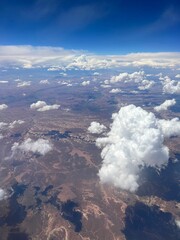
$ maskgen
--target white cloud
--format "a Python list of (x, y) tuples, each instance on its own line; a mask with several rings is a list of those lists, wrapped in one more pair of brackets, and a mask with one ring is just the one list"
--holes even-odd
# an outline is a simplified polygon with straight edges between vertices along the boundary
[(33, 139), (29, 138), (24, 141), (25, 142), (20, 143), (16, 142), (14, 143), (11, 149), (12, 150), (13, 154), (18, 150), (25, 152), (29, 152), (38, 153), (42, 155), (44, 155), (50, 151), (52, 150), (52, 146), (49, 140), (41, 139), (35, 140), (31, 140)]
[(37, 109), (37, 111), (44, 112), (44, 111), (55, 110), (59, 109), (60, 105), (56, 104), (52, 104), (54, 105), (48, 105), (44, 106), (41, 108)]
[(99, 76), (102, 75), (98, 72), (94, 72), (93, 75), (95, 76)]
[(80, 84), (83, 86), (86, 86), (90, 84), (90, 81), (84, 81)]
[(103, 88), (110, 88), (112, 86), (108, 84), (101, 84), (100, 86)]
[(69, 83), (65, 81), (58, 81), (58, 84), (64, 85), (68, 85)]
[(162, 82), (163, 87), (163, 91), (164, 93), (173, 94), (180, 94), (180, 82), (178, 81), (172, 80), (167, 76), (163, 77), (160, 78), (160, 79)]
[(56, 67), (51, 67), (46, 70), (48, 71), (58, 71), (62, 68)]
[(122, 90), (118, 88), (114, 88), (116, 89), (113, 89), (109, 92), (112, 93), (118, 93), (122, 92)]
[(36, 109), (41, 108), (47, 105), (45, 101), (37, 101), (37, 102), (30, 105), (31, 110), (32, 109)]
[(38, 83), (43, 84), (49, 84), (51, 83), (47, 80), (42, 80)]
[[(0, 131), (6, 131), (6, 130), (14, 128), (15, 126), (19, 124), (23, 124), (25, 122), (22, 120), (16, 120), (10, 123), (0, 122)], [(0, 132), (0, 139), (3, 139), (4, 137)]]
[(31, 85), (31, 81), (25, 81), (21, 82), (18, 82), (17, 87), (26, 87)]
[(95, 134), (99, 134), (105, 131), (106, 129), (106, 127), (104, 125), (94, 121), (92, 122), (91, 123), (89, 127), (88, 126), (88, 131), (91, 133)]
[(0, 110), (3, 110), (8, 108), (9, 107), (5, 104), (0, 104)]
[(42, 112), (44, 111), (55, 110), (59, 109), (60, 105), (56, 104), (51, 105), (47, 105), (45, 101), (37, 101), (37, 102), (30, 105), (31, 110), (32, 109), (36, 109), (38, 111)]
[(140, 72), (126, 73), (128, 72), (120, 73), (120, 74), (116, 76), (112, 76), (110, 80), (105, 80), (105, 84), (111, 83), (114, 84), (120, 82), (127, 83), (132, 82), (138, 85), (138, 89), (141, 90), (146, 90), (151, 88), (155, 83), (154, 81), (147, 80), (146, 77), (147, 76), (144, 71), (138, 71)]
[(174, 77), (179, 78), (180, 78), (180, 74), (178, 74)]
[(69, 69), (94, 70), (99, 69), (103, 69), (125, 67), (142, 67), (146, 66), (154, 68), (179, 68), (180, 64), (180, 52), (173, 52), (141, 53), (131, 53), (123, 55), (96, 55), (92, 53), (86, 51), (68, 50), (58, 47), (37, 47), (29, 46), (0, 46), (0, 64), (2, 67), (25, 68), (46, 68), (50, 71), (64, 70)]
[(20, 125), (26, 122), (22, 120), (16, 120), (14, 121), (9, 124), (9, 128), (13, 128), (17, 125), (19, 124)]
[(0, 83), (5, 84), (3, 83), (8, 83), (8, 81), (3, 80), (1, 81), (0, 82)]
[(155, 82), (154, 81), (144, 80), (139, 84), (141, 85), (137, 88), (140, 90), (147, 90), (153, 87), (151, 86), (154, 86)]
[(8, 197), (6, 191), (1, 188), (0, 189), (0, 201), (6, 199)]
[(117, 187), (131, 191), (136, 191), (139, 185), (139, 175), (143, 167), (148, 166), (160, 169), (168, 163), (169, 155), (169, 149), (163, 144), (165, 136), (166, 137), (179, 134), (180, 124), (178, 120), (176, 119), (169, 121), (157, 119), (153, 113), (149, 113), (141, 108), (133, 105), (127, 105), (129, 106), (122, 107), (119, 112), (112, 115), (113, 122), (110, 127), (110, 131), (107, 133), (107, 137), (101, 137), (96, 140), (96, 143), (98, 147), (102, 148), (101, 156), (103, 160), (101, 169), (99, 171), (99, 176), (102, 183), (110, 183)]
[(109, 82), (112, 83), (123, 82), (127, 83), (128, 82), (137, 82), (135, 83), (141, 82), (145, 79), (145, 75), (144, 71), (138, 71), (140, 72), (135, 72), (130, 74), (126, 72), (122, 73), (120, 73), (120, 74), (116, 76), (112, 76)]
[(25, 122), (22, 120), (16, 120), (10, 123), (0, 122), (0, 129), (14, 128), (17, 124), (22, 124)]
[(175, 222), (178, 228), (180, 228), (180, 220), (175, 220)]
[(165, 137), (178, 136), (180, 136), (180, 123), (179, 118), (174, 118), (170, 120), (167, 120), (161, 119), (158, 121), (159, 127), (160, 128), (162, 132)]
[(165, 100), (161, 105), (154, 107), (154, 110), (158, 112), (160, 111), (164, 111), (168, 109), (170, 107), (175, 105), (176, 104), (176, 100), (174, 99), (170, 99), (172, 100)]
[(2, 122), (0, 122), (0, 130), (6, 129), (8, 125), (8, 123)]
[(58, 74), (62, 75), (64, 77), (68, 76), (67, 75), (67, 73), (62, 72)]

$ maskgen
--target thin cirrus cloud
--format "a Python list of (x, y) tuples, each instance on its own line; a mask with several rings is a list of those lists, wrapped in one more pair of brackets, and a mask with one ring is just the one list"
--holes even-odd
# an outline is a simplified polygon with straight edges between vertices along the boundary
[(141, 67), (146, 66), (154, 68), (180, 68), (180, 52), (173, 52), (139, 53), (132, 53), (121, 55), (100, 55), (85, 51), (81, 50), (68, 50), (58, 47), (42, 47), (26, 45), (24, 46), (13, 46), (0, 46), (0, 66), (8, 68), (8, 67), (31, 68), (42, 68), (62, 70), (78, 69), (83, 70), (89, 70), (104, 69), (124, 67)]
[(151, 167), (159, 169), (164, 168), (168, 163), (169, 155), (169, 151), (168, 147), (164, 145), (164, 138), (174, 136), (180, 135), (180, 123), (179, 119), (175, 118), (171, 120), (157, 119), (153, 113), (145, 111), (141, 107), (137, 107), (134, 105), (127, 105), (129, 106), (122, 107), (119, 112), (112, 115), (112, 119), (113, 121), (110, 127), (110, 130), (105, 137), (98, 137), (95, 144), (102, 149), (101, 154), (102, 159), (103, 159), (101, 167), (98, 174), (102, 183), (106, 183), (111, 184), (122, 189), (128, 190), (133, 192), (137, 190), (140, 184), (139, 177), (142, 168), (147, 167)]

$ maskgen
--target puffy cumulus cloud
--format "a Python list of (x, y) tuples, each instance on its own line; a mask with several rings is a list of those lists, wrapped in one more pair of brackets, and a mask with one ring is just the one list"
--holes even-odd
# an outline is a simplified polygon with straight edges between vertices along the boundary
[(138, 86), (139, 91), (140, 90), (147, 90), (151, 88), (151, 87), (155, 85), (155, 82), (154, 81), (144, 80), (140, 83), (140, 86)]
[(104, 125), (94, 121), (92, 122), (91, 123), (88, 129), (89, 132), (95, 134), (99, 134), (105, 131), (106, 130), (106, 126), (104, 126)]
[(170, 120), (166, 120), (162, 119), (158, 121), (159, 127), (160, 128), (162, 132), (165, 137), (178, 136), (180, 136), (180, 123), (179, 118), (174, 118)]
[(84, 81), (80, 84), (83, 86), (86, 86), (90, 84), (90, 81)]
[(36, 109), (38, 111), (42, 112), (44, 111), (55, 110), (59, 109), (60, 105), (56, 104), (51, 105), (47, 105), (45, 101), (37, 101), (37, 102), (30, 105), (31, 110), (32, 109)]
[(118, 93), (122, 92), (122, 90), (118, 88), (116, 88), (111, 90), (110, 89), (110, 93)]
[(0, 189), (0, 201), (6, 199), (8, 196), (6, 192), (6, 191), (1, 188)]
[(17, 87), (26, 87), (31, 85), (31, 81), (21, 81), (23, 82), (18, 82)]
[(48, 105), (44, 106), (41, 108), (37, 109), (37, 111), (44, 112), (44, 111), (55, 110), (59, 109), (60, 105), (56, 104), (52, 104), (54, 105)]
[[(14, 129), (12, 128), (16, 127), (16, 125), (25, 123), (24, 122), (23, 120), (16, 120), (10, 123), (0, 122), (0, 131), (5, 131), (9, 129)], [(3, 139), (4, 137), (0, 132), (0, 139)]]
[(43, 84), (49, 84), (51, 83), (47, 80), (42, 80), (38, 83)]
[(18, 150), (22, 151), (23, 152), (29, 152), (38, 153), (42, 155), (44, 155), (50, 151), (52, 150), (52, 146), (49, 140), (41, 139), (35, 140), (31, 140), (33, 139), (29, 138), (27, 139), (21, 143), (15, 142), (12, 147), (11, 149), (13, 153), (13, 154)]
[(30, 108), (33, 109), (38, 109), (43, 107), (47, 105), (45, 101), (37, 101), (37, 102), (30, 105)]
[(3, 110), (8, 108), (9, 107), (5, 104), (0, 104), (0, 110)]
[(175, 80), (172, 80), (167, 76), (163, 77), (158, 78), (160, 79), (163, 86), (163, 91), (164, 93), (173, 94), (180, 94), (180, 82)]
[(180, 74), (178, 74), (174, 77), (179, 78), (180, 78)]
[(46, 68), (50, 71), (64, 70), (69, 69), (92, 70), (125, 67), (142, 67), (146, 66), (154, 68), (174, 68), (178, 69), (180, 66), (180, 52), (173, 52), (141, 53), (131, 53), (123, 55), (96, 55), (92, 53), (86, 51), (68, 50), (58, 47), (20, 46), (0, 46), (0, 64), (2, 67), (25, 68)]
[[(143, 167), (148, 166), (160, 169), (168, 163), (169, 155), (169, 149), (163, 144), (165, 136), (166, 137), (179, 134), (179, 123), (177, 119), (174, 119), (170, 121), (162, 120), (157, 119), (153, 113), (149, 113), (141, 108), (133, 105), (127, 105), (129, 106), (122, 107), (119, 112), (112, 115), (112, 123), (106, 137), (97, 138), (96, 145), (102, 149), (101, 156), (103, 160), (101, 168), (99, 171), (99, 176), (102, 183), (109, 183), (126, 190), (132, 191), (136, 191), (139, 185), (139, 175)], [(176, 127), (173, 126), (177, 123)]]
[(13, 128), (17, 125), (20, 125), (26, 122), (22, 120), (16, 120), (14, 121), (9, 124), (9, 128)]
[(144, 80), (146, 76), (145, 77), (145, 72), (143, 71), (138, 71), (140, 72), (135, 72), (130, 74), (126, 72), (122, 73), (120, 73), (120, 74), (116, 76), (112, 76), (109, 82), (112, 83), (123, 82), (127, 83), (128, 82), (134, 82), (138, 83), (143, 81)]
[(155, 83), (156, 82), (152, 81), (146, 79), (146, 75), (144, 71), (138, 71), (140, 72), (127, 73), (128, 72), (120, 73), (120, 74), (116, 76), (112, 76), (110, 80), (105, 80), (105, 84), (111, 83), (114, 84), (120, 82), (126, 83), (131, 82), (132, 82), (138, 85), (138, 89), (141, 90), (147, 90), (151, 88)]
[(158, 112), (160, 111), (164, 111), (168, 109), (170, 107), (175, 105), (176, 104), (176, 100), (174, 99), (170, 99), (172, 100), (165, 100), (161, 105), (154, 107), (154, 110)]

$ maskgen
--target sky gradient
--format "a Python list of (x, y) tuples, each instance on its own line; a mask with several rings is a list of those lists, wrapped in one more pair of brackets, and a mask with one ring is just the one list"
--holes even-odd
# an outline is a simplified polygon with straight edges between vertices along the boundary
[(79, 0), (75, 1), (65, 0), (30, 0), (26, 1), (22, 0), (0, 0), (0, 45), (22, 45), (45, 46), (53, 46), (62, 47), (68, 49), (83, 49), (91, 52), (105, 54), (117, 54), (133, 52), (165, 52), (180, 51), (179, 41), (180, 42), (180, 0), (159, 0), (155, 1), (143, 0), (91, 0)]

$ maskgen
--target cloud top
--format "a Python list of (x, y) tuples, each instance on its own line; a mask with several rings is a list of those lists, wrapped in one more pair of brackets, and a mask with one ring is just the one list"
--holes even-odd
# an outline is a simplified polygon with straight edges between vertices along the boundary
[(31, 110), (32, 109), (36, 109), (38, 111), (42, 112), (51, 110), (55, 110), (59, 109), (60, 105), (56, 104), (50, 105), (46, 105), (48, 104), (44, 101), (37, 101), (37, 102), (30, 105)]
[(89, 132), (95, 134), (99, 134), (105, 131), (106, 129), (106, 127), (104, 125), (94, 121), (92, 122), (91, 123), (88, 129)]
[(5, 109), (9, 107), (5, 104), (0, 104), (0, 111)]
[(172, 100), (165, 100), (161, 105), (154, 107), (154, 110), (158, 112), (168, 110), (168, 108), (175, 105), (176, 104), (176, 100), (174, 99), (170, 99)]
[(30, 138), (27, 139), (21, 143), (15, 142), (12, 147), (11, 149), (13, 153), (13, 154), (18, 150), (25, 152), (29, 152), (38, 153), (42, 155), (44, 155), (50, 151), (52, 150), (52, 146), (49, 140), (41, 139), (41, 138), (37, 140), (33, 140)]
[[(180, 124), (179, 120), (175, 119), (170, 121), (162, 120), (157, 119), (153, 113), (149, 113), (141, 108), (133, 105), (127, 105), (129, 106), (122, 107), (119, 112), (112, 115), (112, 119), (113, 121), (110, 127), (110, 131), (108, 132), (107, 137), (101, 137), (96, 139), (96, 145), (102, 149), (101, 156), (103, 160), (102, 165), (99, 171), (99, 176), (102, 183), (109, 183), (115, 186), (132, 192), (137, 190), (139, 185), (139, 175), (143, 167), (148, 166), (160, 169), (164, 167), (168, 163), (169, 155), (169, 150), (163, 143), (165, 137), (171, 136), (179, 133)], [(176, 123), (175, 127), (172, 126)]]

